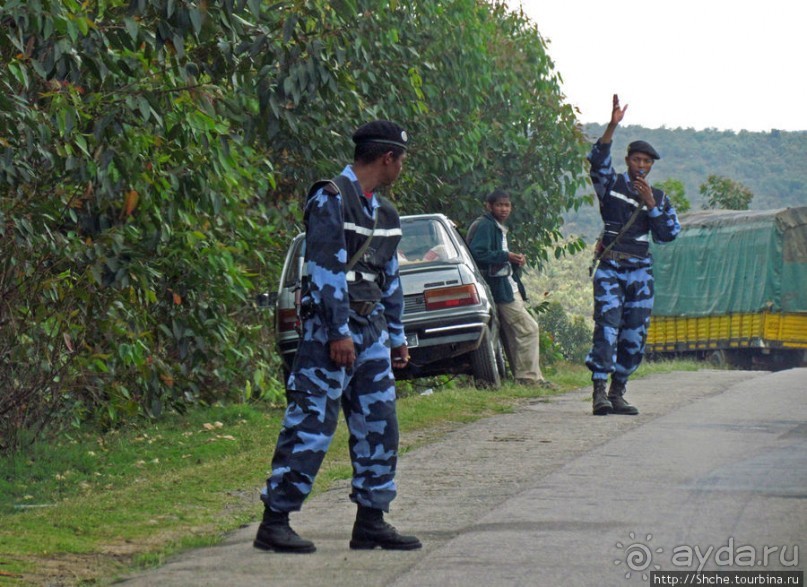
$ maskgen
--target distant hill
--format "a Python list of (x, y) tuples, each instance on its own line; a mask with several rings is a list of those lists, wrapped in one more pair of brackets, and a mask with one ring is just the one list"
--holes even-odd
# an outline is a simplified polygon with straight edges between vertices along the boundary
[[(658, 150), (662, 157), (654, 166), (650, 178), (652, 183), (674, 178), (683, 182), (693, 210), (702, 208), (699, 186), (712, 174), (724, 176), (744, 184), (755, 194), (750, 206), (753, 209), (766, 209), (800, 205), (807, 205), (807, 131), (791, 132), (774, 130), (767, 133), (742, 131), (737, 133), (730, 131), (682, 129), (649, 129), (639, 126), (628, 126), (617, 129), (613, 148), (615, 168), (620, 172), (625, 169), (624, 156), (628, 143), (641, 138), (649, 142)], [(596, 208), (587, 206), (576, 213), (567, 215), (563, 232), (568, 235), (583, 236), (589, 243), (595, 239), (602, 225)], [(592, 143), (604, 132), (604, 125), (588, 124), (583, 126)], [(589, 185), (587, 193), (594, 194)]]

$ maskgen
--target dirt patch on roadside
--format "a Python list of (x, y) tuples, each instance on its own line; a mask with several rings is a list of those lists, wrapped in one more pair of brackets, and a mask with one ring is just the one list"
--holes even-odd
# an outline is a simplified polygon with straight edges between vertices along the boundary
[(52, 587), (67, 587), (86, 582), (96, 581), (98, 577), (113, 576), (129, 567), (133, 559), (131, 555), (125, 555), (109, 552), (86, 555), (64, 554), (51, 555), (46, 558), (38, 557), (14, 557), (18, 561), (26, 564), (36, 569), (34, 573), (18, 574), (4, 574), (0, 575), (15, 578), (21, 584), (36, 585)]

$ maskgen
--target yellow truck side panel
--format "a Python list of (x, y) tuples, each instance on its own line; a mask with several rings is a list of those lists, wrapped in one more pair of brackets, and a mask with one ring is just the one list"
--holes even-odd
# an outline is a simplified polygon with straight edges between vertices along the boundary
[(648, 333), (646, 350), (651, 353), (734, 348), (776, 348), (807, 349), (807, 313), (780, 313), (762, 312), (700, 317), (686, 317), (652, 316)]

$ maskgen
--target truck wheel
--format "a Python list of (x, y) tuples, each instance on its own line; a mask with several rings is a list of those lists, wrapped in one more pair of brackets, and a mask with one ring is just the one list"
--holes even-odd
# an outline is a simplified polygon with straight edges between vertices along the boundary
[(717, 349), (709, 353), (708, 353), (706, 358), (711, 365), (716, 368), (723, 369), (730, 367), (730, 362), (726, 352), (722, 349)]
[(489, 328), (485, 328), (479, 347), (470, 353), (470, 361), (473, 375), (478, 386), (491, 388), (495, 389), (501, 386), (501, 378), (497, 361), (495, 346)]
[(752, 364), (750, 351), (738, 349), (716, 349), (705, 356), (711, 365), (716, 368), (725, 369), (748, 369), (752, 368)]

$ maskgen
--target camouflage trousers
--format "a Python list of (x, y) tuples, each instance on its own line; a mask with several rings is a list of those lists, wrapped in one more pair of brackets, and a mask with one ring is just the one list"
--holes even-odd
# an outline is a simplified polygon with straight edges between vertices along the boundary
[(654, 282), (652, 267), (624, 268), (602, 262), (594, 275), (594, 330), (592, 347), (586, 359), (586, 365), (592, 372), (592, 379), (607, 379), (610, 373), (613, 379), (624, 383), (641, 363), (654, 299)]
[(317, 315), (305, 321), (303, 334), (287, 386), (288, 403), (273, 459), (271, 473), (262, 499), (271, 509), (282, 512), (297, 511), (311, 491), (315, 478), (333, 438), (341, 406), (349, 431), (349, 447), (353, 470), (351, 500), (360, 505), (387, 511), (397, 492), (395, 480), (399, 437), (397, 420), (395, 384), (391, 366), (389, 337), (382, 311), (377, 311), (370, 317), (358, 317), (351, 309), (350, 325), (357, 359), (351, 368), (338, 368), (331, 362), (326, 331)]

